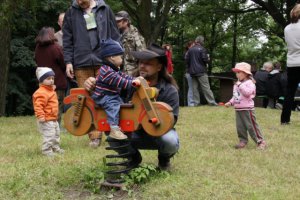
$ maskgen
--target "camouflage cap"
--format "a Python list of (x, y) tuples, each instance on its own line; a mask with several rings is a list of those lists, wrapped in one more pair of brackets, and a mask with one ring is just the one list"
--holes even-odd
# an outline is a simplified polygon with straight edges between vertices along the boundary
[(125, 11), (119, 11), (119, 12), (115, 14), (115, 20), (118, 21), (124, 19), (128, 19), (129, 21), (129, 14)]

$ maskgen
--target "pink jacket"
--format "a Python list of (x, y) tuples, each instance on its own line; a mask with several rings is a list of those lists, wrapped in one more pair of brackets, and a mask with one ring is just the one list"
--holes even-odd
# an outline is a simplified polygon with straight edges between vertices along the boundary
[(253, 98), (255, 97), (256, 93), (256, 87), (252, 80), (247, 80), (242, 82), (238, 82), (234, 85), (233, 92), (233, 96), (230, 100), (229, 102), (234, 106), (236, 110), (254, 110), (254, 103)]

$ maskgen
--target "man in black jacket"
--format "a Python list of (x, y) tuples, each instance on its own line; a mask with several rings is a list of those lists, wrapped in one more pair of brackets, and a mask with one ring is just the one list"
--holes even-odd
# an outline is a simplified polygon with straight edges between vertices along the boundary
[[(83, 87), (83, 84), (86, 79), (91, 76), (96, 76), (98, 70), (102, 61), (99, 56), (101, 51), (100, 42), (110, 38), (119, 42), (120, 38), (119, 31), (117, 27), (114, 14), (108, 5), (107, 6), (103, 0), (74, 0), (71, 7), (66, 12), (63, 25), (63, 44), (64, 60), (66, 64), (66, 70), (67, 76), (73, 79), (75, 75), (79, 87)], [(99, 146), (101, 135), (98, 131), (93, 130), (89, 134), (91, 141), (90, 145), (94, 147)]]
[[(264, 63), (262, 68), (258, 71), (255, 73), (254, 78), (256, 82), (256, 95), (258, 96), (262, 96), (267, 95), (267, 91), (266, 85), (268, 80), (268, 76), (269, 72), (273, 70), (274, 67), (272, 62), (269, 61)], [(263, 98), (263, 106), (265, 109), (268, 105), (268, 98)]]
[[(179, 115), (179, 97), (177, 84), (174, 78), (167, 73), (167, 58), (165, 52), (166, 51), (157, 45), (153, 44), (146, 49), (131, 52), (134, 57), (138, 60), (138, 65), (139, 75), (145, 78), (149, 82), (149, 86), (156, 87), (159, 91), (159, 93), (156, 100), (167, 104), (172, 107), (175, 120), (174, 126), (175, 125)], [(141, 129), (131, 134), (129, 148), (128, 150), (131, 154), (131, 161), (130, 163), (131, 167), (136, 167), (142, 162), (142, 158), (139, 149), (158, 149), (158, 165), (161, 170), (170, 170), (170, 160), (177, 152), (179, 148), (179, 137), (174, 127), (173, 128), (163, 135), (159, 137), (154, 137), (147, 134), (145, 130)], [(85, 81), (85, 89), (90, 91), (95, 88), (96, 78), (91, 77)], [(118, 146), (123, 144), (117, 141), (115, 142), (110, 142), (110, 146)], [(122, 154), (126, 152), (118, 152)]]
[(213, 105), (214, 106), (218, 104), (215, 101), (214, 96), (210, 88), (207, 72), (206, 66), (207, 66), (209, 59), (207, 52), (207, 51), (203, 46), (204, 41), (204, 37), (202, 36), (198, 36), (195, 40), (195, 45), (189, 49), (186, 55), (187, 68), (187, 72), (191, 75), (192, 79), (193, 91), (195, 106), (200, 105), (200, 99), (199, 88), (200, 86), (201, 90), (209, 105)]

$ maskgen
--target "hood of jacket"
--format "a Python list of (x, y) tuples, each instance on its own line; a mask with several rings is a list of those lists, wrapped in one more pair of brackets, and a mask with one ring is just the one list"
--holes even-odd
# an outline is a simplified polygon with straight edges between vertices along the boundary
[[(96, 4), (97, 4), (97, 8), (99, 8), (106, 5), (104, 1), (105, 0), (95, 0)], [(75, 8), (80, 9), (79, 4), (78, 6), (77, 0), (73, 0), (72, 6)]]
[(274, 71), (273, 69), (270, 73), (269, 71), (268, 77), (270, 77), (270, 78), (280, 73), (280, 71), (276, 69)]

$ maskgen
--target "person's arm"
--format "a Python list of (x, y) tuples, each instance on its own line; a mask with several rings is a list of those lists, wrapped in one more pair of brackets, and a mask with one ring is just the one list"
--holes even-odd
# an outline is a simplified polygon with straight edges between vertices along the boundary
[(64, 62), (63, 50), (62, 49), (57, 43), (55, 46), (57, 57), (57, 59), (56, 60), (62, 71), (65, 71), (66, 70), (66, 66)]
[(202, 48), (201, 51), (201, 56), (204, 63), (205, 61), (206, 65), (209, 61), (209, 59), (207, 51), (205, 48)]
[(48, 100), (46, 95), (42, 93), (35, 93), (33, 96), (33, 101), (35, 116), (37, 117), (38, 121), (43, 122), (45, 121), (45, 114), (44, 109)]
[(100, 71), (99, 78), (101, 75), (102, 79), (102, 82), (108, 85), (122, 89), (129, 89), (132, 87), (132, 83), (133, 77), (127, 76), (122, 77), (124, 76), (121, 75), (125, 73), (119, 73), (107, 66), (101, 66)]
[(187, 69), (189, 69), (190, 65), (190, 51), (188, 50), (185, 54), (184, 58), (185, 60)]
[(139, 51), (146, 48), (145, 40), (144, 40), (143, 36), (139, 33), (137, 31), (136, 36), (137, 39), (135, 41), (135, 51)]
[(162, 91), (166, 94), (162, 96), (158, 95), (157, 101), (160, 101), (165, 103), (172, 107), (173, 111), (174, 119), (175, 119), (174, 126), (176, 123), (178, 118), (179, 112), (179, 97), (178, 90), (173, 86), (166, 88), (166, 90)]
[(114, 14), (109, 6), (107, 4), (108, 14), (108, 23), (107, 21), (108, 27), (108, 32), (111, 34), (109, 34), (113, 40), (118, 41), (122, 46), (122, 42), (120, 40), (121, 37), (120, 32), (118, 28), (116, 23)]
[(168, 101), (168, 104), (173, 108), (174, 120), (175, 118), (174, 126), (176, 123), (178, 118), (179, 110), (179, 95), (177, 90), (176, 89), (169, 95), (173, 97)]
[(244, 96), (247, 97), (249, 97), (254, 94), (256, 90), (255, 85), (253, 82), (248, 81), (244, 83), (242, 83), (238, 85), (240, 93)]
[(237, 93), (237, 89), (238, 85), (242, 82), (237, 81), (234, 85), (233, 88), (233, 95), (231, 99), (226, 103), (225, 104), (224, 103), (225, 107), (234, 106), (235, 103), (234, 98), (235, 100), (235, 96), (233, 96)]
[(94, 77), (89, 77), (84, 83), (84, 88), (89, 91), (95, 90), (94, 89), (96, 85), (96, 78)]
[(73, 78), (74, 78), (73, 65), (74, 48), (73, 39), (72, 20), (71, 9), (73, 8), (70, 8), (66, 13), (64, 19), (62, 31), (63, 31), (63, 49), (64, 61), (66, 65), (66, 73), (68, 77)]

